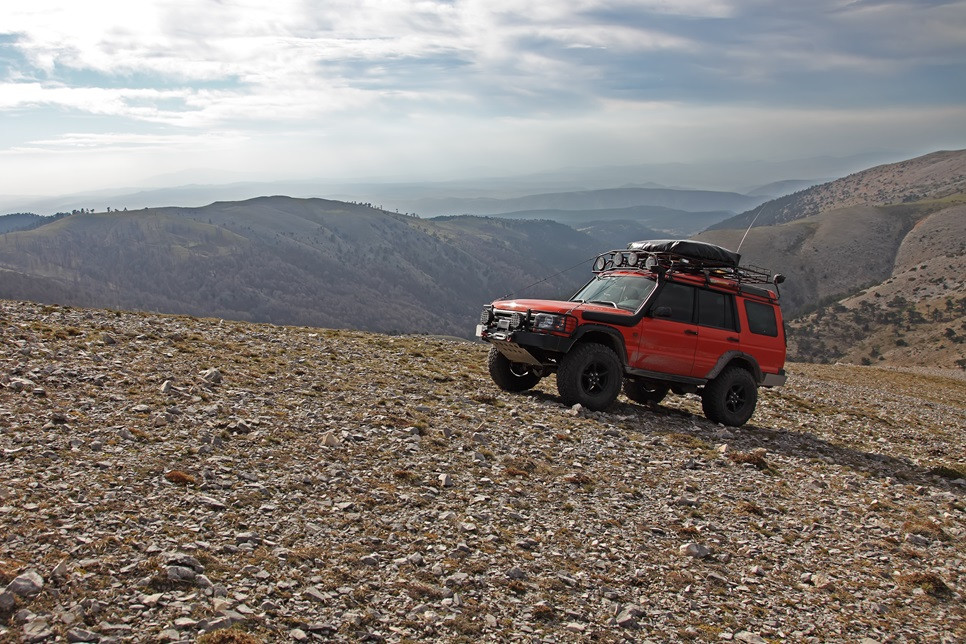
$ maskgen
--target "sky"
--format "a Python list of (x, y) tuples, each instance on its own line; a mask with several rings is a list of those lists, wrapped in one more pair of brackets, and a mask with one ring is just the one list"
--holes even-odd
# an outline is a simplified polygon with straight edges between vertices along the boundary
[(910, 156), (941, 149), (966, 149), (966, 0), (365, 0), (4, 0), (0, 10), (0, 195), (45, 195), (106, 188), (244, 180), (383, 178), (433, 181), (478, 175), (508, 175), (584, 166), (798, 159), (884, 150)]

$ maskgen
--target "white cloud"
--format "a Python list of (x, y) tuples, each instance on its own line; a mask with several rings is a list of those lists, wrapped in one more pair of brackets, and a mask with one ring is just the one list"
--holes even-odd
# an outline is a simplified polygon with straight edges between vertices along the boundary
[[(959, 137), (962, 113), (941, 106), (964, 103), (952, 77), (930, 78), (919, 72), (922, 64), (961, 70), (966, 59), (966, 0), (950, 3), (904, 0), (853, 3), (837, 0), (791, 3), (762, 0), (410, 0), (277, 0), (153, 0), (33, 0), (5, 5), (0, 30), (5, 73), (0, 65), (0, 114), (31, 121), (32, 127), (4, 131), (1, 172), (28, 181), (30, 172), (55, 167), (58, 149), (69, 159), (81, 149), (90, 164), (145, 176), (179, 170), (188, 155), (194, 163), (240, 170), (374, 174), (393, 173), (393, 167), (451, 174), (460, 163), (515, 169), (735, 155), (848, 153), (847, 146), (902, 146), (912, 141)], [(907, 108), (891, 105), (886, 90), (914, 83)], [(43, 155), (42, 167), (27, 163)]]

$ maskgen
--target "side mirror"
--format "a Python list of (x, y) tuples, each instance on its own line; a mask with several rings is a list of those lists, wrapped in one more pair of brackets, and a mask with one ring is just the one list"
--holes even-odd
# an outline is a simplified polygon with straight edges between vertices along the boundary
[(780, 274), (776, 274), (773, 278), (773, 283), (776, 285), (782, 284), (785, 280), (786, 279), (784, 275)]
[(655, 309), (653, 313), (653, 317), (664, 318), (670, 318), (672, 315), (672, 309), (667, 306), (660, 306)]

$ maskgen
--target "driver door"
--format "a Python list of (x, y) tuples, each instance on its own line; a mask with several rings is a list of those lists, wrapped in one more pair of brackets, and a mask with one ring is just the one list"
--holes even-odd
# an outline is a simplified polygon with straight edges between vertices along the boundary
[(698, 328), (694, 321), (695, 299), (695, 288), (685, 284), (670, 282), (665, 282), (646, 316), (641, 321), (639, 325), (638, 361), (632, 367), (650, 371), (686, 376), (690, 375), (693, 367), (698, 337)]

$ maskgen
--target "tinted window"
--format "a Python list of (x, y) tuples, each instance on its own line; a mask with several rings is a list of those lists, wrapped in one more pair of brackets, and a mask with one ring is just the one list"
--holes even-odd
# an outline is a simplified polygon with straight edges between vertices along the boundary
[(681, 322), (691, 322), (693, 317), (694, 297), (694, 288), (686, 285), (674, 283), (665, 283), (657, 298), (653, 312), (656, 308), (665, 307), (670, 308), (671, 312), (669, 319)]
[(733, 299), (731, 295), (707, 290), (698, 290), (698, 324), (705, 326), (735, 330)]
[(777, 322), (775, 312), (772, 306), (756, 302), (746, 300), (745, 305), (746, 313), (748, 318), (749, 328), (752, 333), (777, 337), (778, 333), (777, 328)]

